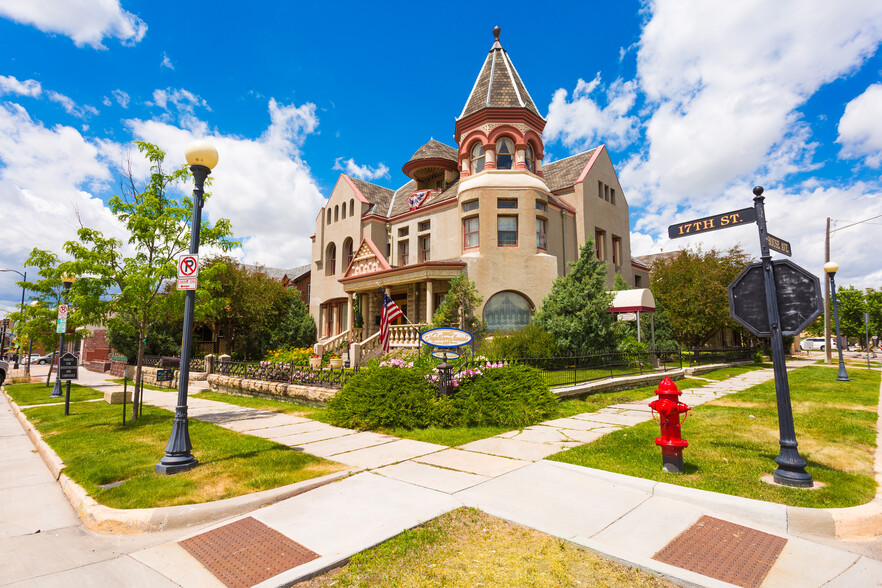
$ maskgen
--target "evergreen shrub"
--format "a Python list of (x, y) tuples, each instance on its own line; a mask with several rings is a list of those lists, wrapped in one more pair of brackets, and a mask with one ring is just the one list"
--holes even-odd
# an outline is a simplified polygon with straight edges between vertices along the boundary
[(359, 371), (328, 404), (328, 419), (335, 425), (360, 429), (448, 427), (461, 426), (502, 426), (518, 428), (534, 424), (556, 413), (557, 403), (537, 369), (525, 366), (510, 366), (485, 370), (482, 375), (462, 381), (452, 396), (436, 399), (436, 389), (426, 374), (414, 369), (384, 366)]
[(555, 336), (536, 325), (531, 324), (521, 329), (507, 333), (497, 333), (491, 338), (485, 339), (481, 350), (482, 354), (492, 358), (509, 359), (534, 358), (548, 358), (560, 355), (560, 350)]

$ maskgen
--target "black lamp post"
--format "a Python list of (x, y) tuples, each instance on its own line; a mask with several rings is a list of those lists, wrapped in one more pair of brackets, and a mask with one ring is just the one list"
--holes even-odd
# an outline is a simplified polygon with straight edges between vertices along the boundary
[[(59, 398), (63, 397), (60, 376), (60, 360), (61, 356), (64, 351), (65, 334), (66, 328), (60, 333), (59, 347), (57, 357), (53, 360), (58, 364), (56, 367), (56, 380), (52, 391), (50, 397), (55, 398)], [(64, 304), (67, 304), (69, 291), (73, 283), (76, 279), (76, 276), (68, 274), (62, 275), (63, 291), (63, 296)]]
[[(16, 273), (22, 277), (25, 283), (27, 279), (26, 272), (23, 273), (16, 270), (8, 269), (0, 269), (0, 272), (12, 272)], [(15, 358), (13, 369), (19, 369), (19, 358), (21, 354), (21, 348)], [(24, 313), (24, 309), (25, 287), (22, 287), (21, 310), (22, 314)], [(0, 357), (2, 357), (2, 343), (0, 343)]]
[(846, 371), (843, 358), (843, 354), (840, 336), (840, 326), (838, 316), (837, 301), (835, 285), (835, 274), (839, 268), (837, 263), (831, 261), (824, 264), (824, 270), (828, 275), (830, 283), (834, 314), (836, 334), (836, 342), (838, 351), (839, 363), (839, 369), (837, 379), (839, 381), (850, 381)]
[[(191, 469), (199, 463), (191, 453), (192, 446), (189, 435), (187, 410), (189, 370), (191, 339), (195, 301), (195, 290), (186, 290), (185, 304), (177, 404), (170, 437), (165, 450), (166, 454), (154, 468), (157, 473), (174, 474)], [(189, 144), (186, 150), (186, 158), (194, 178), (192, 226), (189, 254), (198, 254), (201, 222), (201, 211), (203, 204), (204, 183), (212, 168), (217, 164), (218, 156), (216, 149), (207, 141), (197, 140)]]

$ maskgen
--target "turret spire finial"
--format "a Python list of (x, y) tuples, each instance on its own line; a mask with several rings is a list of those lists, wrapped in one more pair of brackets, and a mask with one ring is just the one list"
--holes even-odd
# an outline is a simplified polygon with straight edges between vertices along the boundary
[(493, 33), (495, 37), (495, 40), (498, 44), (501, 31), (501, 29), (499, 26), (495, 26), (493, 30)]

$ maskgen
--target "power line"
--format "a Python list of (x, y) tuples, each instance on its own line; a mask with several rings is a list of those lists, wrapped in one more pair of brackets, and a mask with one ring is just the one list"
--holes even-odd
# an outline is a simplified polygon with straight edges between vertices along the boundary
[(880, 214), (875, 216), (843, 226), (844, 227), (839, 227), (830, 231), (831, 234), (838, 231), (860, 224), (864, 223), (871, 220), (882, 217), (882, 214)]

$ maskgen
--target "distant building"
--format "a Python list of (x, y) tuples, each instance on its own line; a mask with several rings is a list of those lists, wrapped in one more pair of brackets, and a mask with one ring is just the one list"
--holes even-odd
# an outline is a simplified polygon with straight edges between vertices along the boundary
[(349, 330), (354, 321), (353, 297), (360, 293), (365, 338), (379, 330), (382, 286), (405, 312), (407, 324), (429, 323), (453, 277), (466, 273), (484, 298), (479, 312), (491, 331), (513, 330), (527, 324), (550, 290), (554, 279), (564, 274), (588, 238), (595, 241), (595, 255), (608, 263), (607, 283), (611, 287), (618, 272), (631, 285), (647, 287), (647, 267), (631, 259), (628, 204), (605, 145), (550, 163), (544, 163), (543, 129), (546, 124), (499, 39), (499, 30), (454, 128), (456, 147), (430, 139), (401, 168), (411, 180), (395, 191), (342, 174), (316, 220), (313, 244), (309, 307), (318, 327), (319, 338), (326, 340)]

